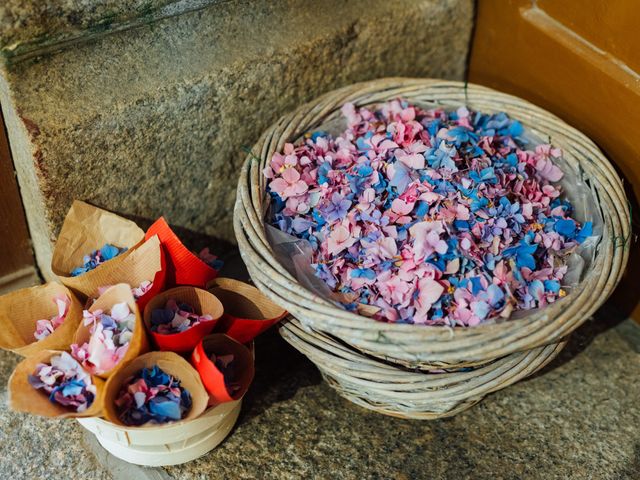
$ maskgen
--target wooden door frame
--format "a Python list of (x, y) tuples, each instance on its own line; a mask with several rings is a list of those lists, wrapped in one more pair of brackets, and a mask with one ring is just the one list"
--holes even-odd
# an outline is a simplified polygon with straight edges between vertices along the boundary
[(0, 109), (0, 242), (0, 294), (18, 288), (38, 284), (40, 280), (34, 257), (32, 246), (16, 175), (8, 142), (8, 138), (3, 116)]

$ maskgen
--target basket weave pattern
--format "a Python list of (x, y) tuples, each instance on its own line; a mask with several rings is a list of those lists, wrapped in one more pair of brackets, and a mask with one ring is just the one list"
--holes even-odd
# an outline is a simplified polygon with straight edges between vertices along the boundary
[(428, 373), (407, 369), (366, 356), (329, 335), (314, 331), (306, 331), (295, 318), (280, 327), (280, 334), (284, 339), (316, 364), (326, 381), (344, 397), (359, 405), (385, 414), (404, 418), (421, 419), (432, 419), (451, 416), (476, 404), (486, 395), (506, 387), (542, 368), (560, 353), (566, 341), (512, 354), (480, 367), (446, 373)]
[[(629, 255), (630, 219), (627, 201), (621, 181), (610, 163), (588, 138), (553, 115), (521, 99), (480, 86), (444, 80), (388, 78), (353, 85), (330, 92), (282, 117), (263, 134), (244, 163), (240, 176), (234, 214), (234, 227), (242, 257), (254, 282), (262, 292), (293, 315), (314, 337), (315, 344), (304, 331), (294, 325), (283, 327), (282, 335), (316, 362), (330, 382), (342, 384), (346, 395), (359, 402), (368, 402), (360, 393), (368, 387), (355, 382), (351, 386), (354, 395), (350, 394), (333, 354), (319, 353), (317, 343), (327, 346), (333, 337), (369, 355), (413, 369), (457, 368), (488, 365), (495, 369), (496, 360), (516, 362), (514, 354), (518, 354), (521, 362), (538, 363), (538, 369), (561, 349), (564, 338), (594, 313), (610, 294), (620, 279)], [(566, 162), (575, 169), (581, 169), (604, 219), (603, 231), (595, 259), (582, 282), (563, 299), (516, 320), (467, 328), (433, 327), (379, 322), (339, 308), (303, 287), (277, 261), (266, 238), (264, 223), (270, 200), (262, 171), (276, 151), (322, 124), (339, 117), (342, 105), (347, 101), (359, 106), (376, 104), (401, 97), (412, 103), (429, 103), (449, 108), (465, 105), (485, 113), (504, 111), (511, 117), (519, 120), (528, 131), (562, 149)], [(386, 409), (384, 402), (378, 401), (380, 411)], [(365, 363), (363, 354), (357, 362)], [(472, 395), (465, 402), (474, 402)]]

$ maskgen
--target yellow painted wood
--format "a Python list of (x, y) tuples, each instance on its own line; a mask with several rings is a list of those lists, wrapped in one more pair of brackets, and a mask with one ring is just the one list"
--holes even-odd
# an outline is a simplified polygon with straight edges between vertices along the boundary
[[(626, 179), (626, 189), (637, 216), (640, 193), (640, 125), (640, 37), (637, 25), (640, 18), (640, 2), (629, 0), (608, 1), (604, 0), (506, 0), (479, 0), (477, 7), (477, 21), (470, 62), (469, 80), (521, 96), (553, 112), (591, 137), (606, 153)], [(624, 312), (640, 319), (639, 297), (637, 283), (640, 273), (640, 258), (636, 241), (628, 244), (632, 251), (628, 270), (613, 300)]]
[(640, 36), (637, 31), (640, 18), (640, 3), (636, 0), (590, 0), (586, 1), (564, 0), (538, 0), (537, 5), (540, 9), (598, 48), (623, 62), (636, 72), (640, 70)]

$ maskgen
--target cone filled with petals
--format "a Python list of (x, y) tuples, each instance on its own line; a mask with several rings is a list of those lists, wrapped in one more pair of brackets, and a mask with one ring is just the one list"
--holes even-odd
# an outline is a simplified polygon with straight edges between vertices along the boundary
[(88, 309), (83, 312), (83, 320), (74, 337), (74, 342), (71, 346), (71, 353), (88, 371), (103, 378), (107, 378), (116, 370), (143, 353), (149, 351), (149, 343), (138, 308), (128, 284), (119, 284), (110, 288), (93, 303)]
[(223, 314), (223, 306), (216, 296), (205, 290), (188, 286), (183, 286), (166, 290), (152, 299), (147, 305), (144, 312), (144, 323), (158, 349), (165, 351), (171, 351), (181, 353), (190, 353), (205, 335), (212, 331)]
[(221, 334), (212, 334), (202, 339), (191, 355), (191, 362), (198, 372), (210, 397), (210, 403), (215, 404), (224, 403), (242, 398), (248, 389), (254, 377), (254, 365), (253, 356), (250, 349), (227, 335)]
[(131, 252), (128, 257), (113, 268), (104, 272), (103, 279), (106, 283), (95, 292), (96, 297), (103, 293), (110, 286), (120, 283), (125, 283), (131, 286), (132, 293), (141, 312), (147, 304), (147, 302), (165, 288), (166, 272), (166, 260), (158, 236), (154, 235), (149, 238)]
[(30, 355), (17, 365), (9, 380), (9, 405), (12, 410), (48, 417), (57, 417), (62, 418), (98, 416), (102, 413), (104, 380), (90, 374), (67, 352), (63, 351), (43, 350)]
[(118, 268), (144, 239), (144, 233), (135, 223), (120, 216), (81, 201), (75, 200), (66, 217), (55, 245), (51, 266), (52, 270), (65, 285), (83, 297), (96, 297), (99, 288), (114, 283), (112, 272)]
[[(188, 362), (174, 352), (150, 352), (136, 358), (111, 376), (106, 384), (104, 397), (105, 405), (104, 412), (107, 419), (114, 424), (135, 427), (152, 426), (169, 421), (189, 420), (198, 417), (206, 408), (208, 400), (207, 393), (198, 374)], [(177, 407), (179, 419), (173, 414)], [(173, 405), (160, 405), (168, 402)], [(158, 388), (163, 391), (158, 393)]]
[(0, 297), (0, 348), (12, 351), (23, 356), (27, 356), (42, 350), (63, 350), (68, 349), (73, 340), (74, 335), (82, 319), (82, 307), (79, 301), (71, 291), (62, 284), (52, 282), (42, 285), (18, 290)]

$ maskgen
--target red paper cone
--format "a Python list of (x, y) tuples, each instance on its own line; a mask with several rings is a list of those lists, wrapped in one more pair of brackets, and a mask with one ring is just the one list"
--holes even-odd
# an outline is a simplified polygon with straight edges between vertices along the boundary
[[(214, 403), (222, 403), (240, 399), (247, 391), (254, 377), (254, 365), (252, 353), (247, 347), (223, 334), (215, 334), (204, 337), (192, 353), (191, 362), (198, 372), (206, 389)], [(229, 383), (236, 383), (240, 388), (233, 395), (228, 391), (223, 374), (210, 359), (211, 354), (219, 355), (234, 354), (233, 376), (229, 379)]]
[(224, 333), (241, 343), (246, 344), (288, 315), (286, 311), (271, 301), (256, 288), (243, 282), (228, 278), (218, 278), (209, 284), (209, 291), (219, 298), (224, 308), (224, 314), (215, 329), (216, 333)]
[[(170, 289), (157, 295), (147, 303), (144, 312), (144, 323), (158, 349), (162, 351), (171, 351), (179, 353), (190, 353), (202, 339), (212, 331), (223, 312), (223, 307), (219, 300), (211, 293), (194, 287), (184, 286)], [(207, 314), (212, 316), (213, 320), (200, 323), (182, 332), (173, 334), (161, 334), (151, 330), (151, 316), (153, 309), (164, 308), (170, 298), (186, 303), (192, 306), (197, 314), (202, 315)]]
[(166, 253), (167, 267), (167, 286), (188, 285), (204, 288), (206, 284), (218, 275), (218, 271), (212, 268), (187, 248), (183, 244), (167, 223), (162, 216), (146, 231), (146, 239), (157, 234)]

